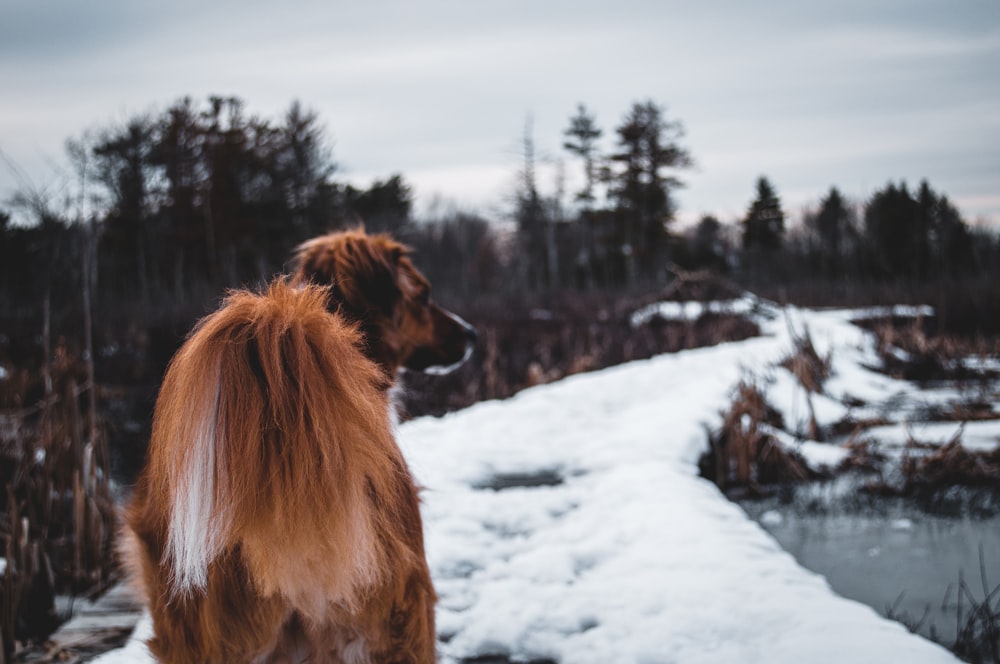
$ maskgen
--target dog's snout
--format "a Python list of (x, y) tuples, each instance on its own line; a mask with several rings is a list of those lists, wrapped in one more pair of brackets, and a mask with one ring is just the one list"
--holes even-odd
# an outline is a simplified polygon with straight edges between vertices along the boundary
[(459, 316), (433, 304), (435, 337), (433, 341), (417, 348), (410, 356), (404, 366), (410, 369), (417, 370), (436, 375), (448, 374), (463, 364), (473, 355), (479, 336), (477, 330)]

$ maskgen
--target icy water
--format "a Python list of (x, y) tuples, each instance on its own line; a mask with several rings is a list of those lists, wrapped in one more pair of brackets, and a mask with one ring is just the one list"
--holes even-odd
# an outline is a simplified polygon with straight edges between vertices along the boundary
[[(911, 501), (896, 498), (831, 500), (830, 495), (844, 490), (812, 486), (792, 490), (783, 496), (740, 503), (803, 567), (823, 575), (838, 594), (865, 603), (880, 612), (912, 626), (921, 623), (917, 632), (950, 646), (955, 640), (959, 601), (960, 575), (977, 602), (984, 598), (983, 570), (989, 593), (1000, 586), (1000, 515), (995, 496), (956, 495), (930, 513)], [(969, 614), (970, 603), (967, 597), (962, 598), (963, 621)]]

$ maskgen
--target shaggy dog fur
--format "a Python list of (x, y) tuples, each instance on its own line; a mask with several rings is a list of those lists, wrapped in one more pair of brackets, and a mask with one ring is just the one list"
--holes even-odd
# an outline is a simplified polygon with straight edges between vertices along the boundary
[(291, 279), (274, 281), (264, 293), (231, 292), (219, 310), (202, 320), (170, 364), (158, 397), (147, 461), (126, 514), (124, 554), (152, 614), (154, 634), (148, 645), (159, 661), (179, 664), (257, 662), (431, 663), (435, 660), (434, 591), (425, 559), (417, 490), (393, 435), (387, 393), (399, 366), (420, 370), (459, 364), (469, 353), (475, 336), (469, 325), (430, 302), (428, 283), (410, 263), (405, 248), (386, 237), (356, 231), (319, 237), (300, 247)]

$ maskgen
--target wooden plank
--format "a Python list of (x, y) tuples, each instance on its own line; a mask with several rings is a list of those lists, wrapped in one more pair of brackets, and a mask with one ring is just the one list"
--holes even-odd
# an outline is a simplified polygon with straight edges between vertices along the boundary
[(131, 588), (126, 584), (117, 584), (95, 602), (84, 602), (74, 607), (74, 616), (51, 636), (46, 651), (52, 661), (76, 662), (85, 660), (100, 653), (123, 644), (138, 622), (142, 614), (142, 605)]

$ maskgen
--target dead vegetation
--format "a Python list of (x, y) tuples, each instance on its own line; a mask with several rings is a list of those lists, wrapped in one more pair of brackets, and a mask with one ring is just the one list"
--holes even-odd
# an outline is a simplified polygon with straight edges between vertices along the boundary
[(737, 387), (730, 407), (723, 415), (722, 424), (718, 430), (709, 434), (709, 449), (699, 462), (701, 476), (708, 478), (724, 490), (742, 490), (754, 495), (763, 495), (765, 485), (783, 484), (800, 482), (815, 476), (800, 454), (783, 446), (773, 432), (783, 426), (782, 415), (768, 403), (763, 392), (753, 380), (743, 380)]
[(820, 355), (816, 349), (808, 329), (804, 329), (801, 334), (792, 331), (793, 349), (790, 355), (783, 360), (780, 365), (794, 375), (801, 386), (809, 393), (818, 394), (823, 392), (825, 382), (831, 375), (832, 356), (828, 354), (824, 357)]
[(458, 370), (444, 377), (412, 373), (403, 375), (403, 405), (408, 416), (439, 415), (484, 400), (506, 398), (525, 388), (554, 381), (573, 374), (600, 369), (665, 353), (741, 340), (759, 335), (759, 326), (745, 316), (729, 313), (706, 313), (693, 320), (670, 320), (654, 317), (646, 324), (632, 327), (629, 320), (632, 312), (648, 303), (650, 299), (584, 299), (567, 296), (538, 306), (484, 304), (480, 308), (461, 312), (479, 331), (480, 339), (472, 358)]
[[(893, 422), (877, 415), (858, 419), (849, 414), (837, 422), (822, 428), (817, 421), (812, 397), (823, 393), (832, 370), (832, 355), (819, 353), (808, 329), (799, 332), (791, 328), (792, 350), (778, 365), (793, 375), (806, 397), (809, 419), (804, 436), (813, 441), (841, 439), (848, 456), (832, 471), (837, 474), (852, 473), (869, 476), (861, 490), (873, 495), (915, 496), (933, 505), (941, 494), (956, 486), (983, 488), (1000, 494), (1000, 447), (990, 451), (972, 451), (961, 445), (962, 429), (946, 444), (920, 442), (910, 433), (901, 453), (892, 453), (867, 431)], [(794, 454), (772, 454), (768, 438), (774, 430), (782, 428), (779, 412), (767, 413), (763, 393), (752, 380), (740, 383), (718, 433), (710, 435), (710, 449), (703, 466), (703, 473), (723, 487), (746, 486), (757, 492), (760, 479), (773, 472), (783, 482), (799, 481), (808, 470)], [(993, 406), (995, 386), (985, 384), (994, 377), (966, 370), (969, 345), (953, 340), (933, 338), (924, 332), (924, 323), (919, 319), (907, 325), (885, 321), (873, 327), (880, 355), (888, 366), (896, 366), (899, 377), (916, 377), (968, 381), (970, 376), (985, 382), (977, 392), (959, 387), (963, 399), (919, 410), (921, 421), (973, 422), (998, 418)], [(854, 402), (847, 407), (865, 406)], [(981, 341), (974, 347), (983, 350)]]
[(853, 437), (843, 445), (850, 453), (835, 470), (835, 474), (855, 474), (863, 478), (857, 489), (866, 495), (900, 497), (912, 500), (924, 510), (935, 514), (988, 516), (996, 513), (1000, 500), (1000, 447), (989, 450), (971, 450), (961, 444), (963, 432), (960, 428), (946, 443), (919, 441), (910, 433), (901, 450), (893, 452), (875, 438), (861, 434)]
[(57, 352), (45, 372), (43, 400), (28, 408), (7, 408), (0, 413), (0, 471), (4, 490), (0, 495), (0, 544), (7, 565), (2, 575), (2, 602), (0, 606), (0, 641), (5, 662), (28, 643), (43, 641), (64, 618), (56, 611), (56, 595), (87, 595), (102, 591), (114, 576), (111, 549), (115, 509), (108, 478), (108, 454), (101, 424), (88, 407), (94, 390), (78, 383), (70, 358)]
[(793, 349), (790, 355), (779, 364), (791, 373), (806, 393), (806, 401), (809, 412), (809, 422), (806, 434), (809, 439), (819, 441), (824, 439), (824, 435), (817, 421), (811, 395), (823, 393), (825, 383), (831, 374), (832, 356), (821, 357), (815, 347), (808, 329), (804, 329), (801, 334), (794, 330), (790, 330), (793, 343)]
[(987, 451), (975, 451), (965, 448), (961, 442), (961, 432), (958, 432), (949, 442), (944, 445), (922, 453), (914, 453), (919, 444), (911, 440), (908, 444), (902, 461), (901, 470), (904, 482), (903, 494), (955, 486), (964, 486), (1000, 489), (1000, 447)]
[(1000, 357), (1000, 339), (966, 338), (955, 335), (934, 334), (933, 318), (919, 316), (915, 318), (886, 317), (855, 321), (857, 325), (869, 330), (874, 334), (882, 371), (896, 378), (922, 383), (934, 381), (972, 381), (984, 379), (995, 379), (999, 376), (995, 370), (979, 368), (969, 362), (969, 358), (979, 358)]
[[(954, 653), (964, 660), (973, 664), (1000, 664), (1000, 584), (991, 588), (987, 579), (985, 558), (983, 548), (980, 543), (979, 554), (982, 597), (978, 597), (965, 580), (964, 573), (960, 569), (955, 607), (956, 617), (956, 637), (954, 643), (949, 646)], [(944, 602), (946, 606), (949, 599), (946, 595)]]
[[(1000, 664), (1000, 585), (991, 587), (986, 575), (986, 560), (982, 544), (979, 546), (979, 577), (981, 596), (966, 580), (964, 569), (959, 571), (957, 584), (949, 585), (940, 608), (942, 612), (955, 613), (955, 639), (944, 637), (932, 624), (927, 631), (930, 639), (946, 647), (963, 660), (972, 664)], [(926, 624), (931, 613), (931, 605), (927, 605), (921, 616), (917, 617), (899, 609), (906, 592), (900, 594), (892, 605), (886, 606), (885, 614), (887, 618), (902, 623), (911, 633), (919, 633)]]
[(661, 294), (660, 300), (673, 301), (698, 301), (702, 302), (715, 301), (724, 301), (737, 299), (744, 295), (746, 291), (735, 283), (717, 274), (707, 270), (693, 271), (686, 271), (676, 266), (671, 266), (670, 273), (674, 278), (666, 289)]
[(841, 473), (852, 472), (866, 474), (872, 474), (881, 476), (889, 458), (882, 449), (878, 441), (874, 438), (863, 436), (859, 433), (850, 438), (843, 446), (848, 452), (847, 457), (838, 465), (836, 472)]

